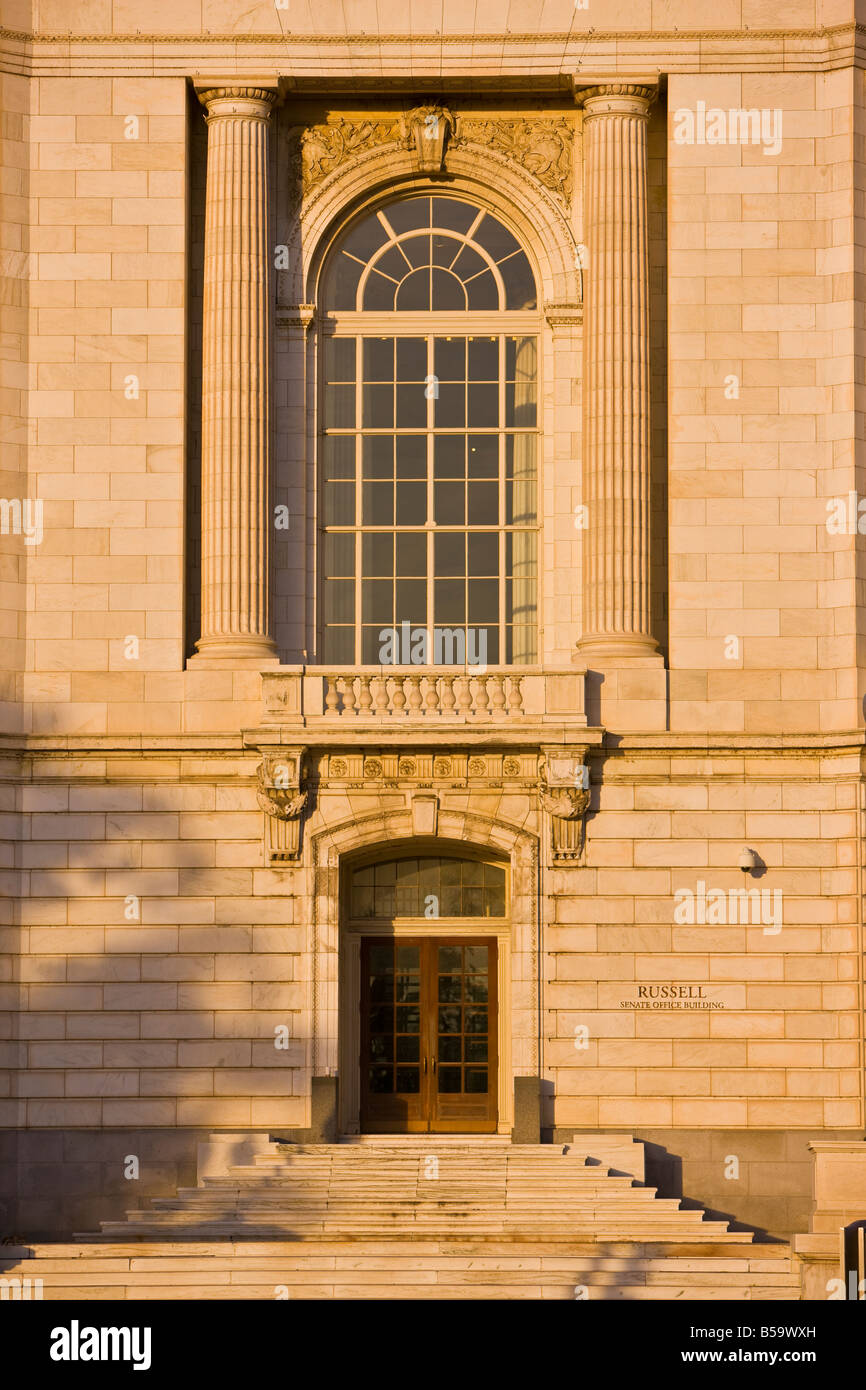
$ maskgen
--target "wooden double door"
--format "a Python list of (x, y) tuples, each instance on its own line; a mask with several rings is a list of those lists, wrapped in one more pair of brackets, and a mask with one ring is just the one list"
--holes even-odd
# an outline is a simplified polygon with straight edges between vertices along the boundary
[(497, 1127), (497, 943), (488, 937), (378, 937), (361, 939), (361, 1130), (374, 1133), (495, 1132)]

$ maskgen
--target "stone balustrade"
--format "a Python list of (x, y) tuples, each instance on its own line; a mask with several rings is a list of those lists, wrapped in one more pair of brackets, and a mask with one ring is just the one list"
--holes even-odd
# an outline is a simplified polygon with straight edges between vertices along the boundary
[(388, 727), (421, 724), (426, 726), (485, 725), (498, 724), (516, 729), (533, 724), (586, 725), (583, 669), (573, 667), (560, 670), (525, 667), (472, 668), (458, 667), (375, 666), (367, 667), (299, 667), (263, 672), (264, 722), (270, 724), (328, 727), (345, 731), (349, 726)]

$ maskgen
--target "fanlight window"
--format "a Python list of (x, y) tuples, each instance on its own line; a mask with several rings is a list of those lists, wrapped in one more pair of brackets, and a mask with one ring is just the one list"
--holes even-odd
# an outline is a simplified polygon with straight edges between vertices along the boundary
[(324, 305), (328, 311), (471, 311), (536, 309), (536, 289), (529, 261), (512, 234), (491, 214), (458, 199), (427, 196), (398, 201), (364, 218), (345, 235), (338, 248), (325, 286)]
[(502, 917), (505, 913), (505, 871), (502, 867), (477, 861), (433, 857), (427, 858), (407, 858), (375, 863), (355, 870), (352, 875), (350, 890), (350, 916), (354, 919), (436, 916), (465, 918)]

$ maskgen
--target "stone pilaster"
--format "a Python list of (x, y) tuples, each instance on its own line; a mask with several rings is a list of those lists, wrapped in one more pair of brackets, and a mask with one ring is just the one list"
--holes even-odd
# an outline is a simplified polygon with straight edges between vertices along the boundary
[(275, 88), (232, 86), (199, 91), (199, 98), (207, 111), (208, 134), (202, 364), (202, 613), (198, 656), (233, 661), (274, 659), (277, 650), (270, 634), (269, 551), (271, 436), (270, 416), (271, 328), (268, 170), (270, 114), (277, 96)]
[(579, 648), (590, 664), (653, 656), (657, 645), (650, 632), (650, 440), (649, 281), (647, 214), (647, 116), (654, 93), (650, 86), (612, 83), (582, 90), (586, 179), (585, 239), (589, 252), (585, 298), (583, 414), (583, 503), (588, 510), (583, 553), (583, 629)]

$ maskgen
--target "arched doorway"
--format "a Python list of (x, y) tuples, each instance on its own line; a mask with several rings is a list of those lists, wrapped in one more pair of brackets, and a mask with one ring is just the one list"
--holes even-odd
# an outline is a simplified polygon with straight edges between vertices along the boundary
[(510, 1065), (509, 985), (510, 973), (509, 863), (500, 856), (449, 850), (433, 840), (370, 852), (345, 864), (341, 887), (341, 1066), (344, 1126), (348, 1132), (389, 1133), (495, 1133), (508, 1106), (504, 1088)]

